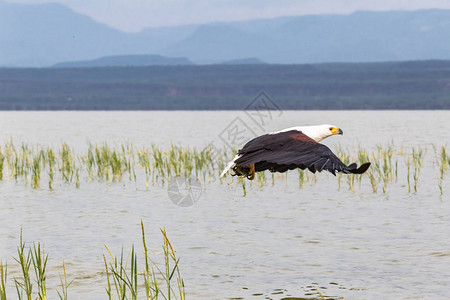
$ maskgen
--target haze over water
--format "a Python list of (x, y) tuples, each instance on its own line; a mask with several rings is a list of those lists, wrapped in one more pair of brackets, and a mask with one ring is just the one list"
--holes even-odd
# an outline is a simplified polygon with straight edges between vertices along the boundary
[(450, 259), (450, 176), (445, 177), (443, 197), (439, 195), (433, 145), (447, 145), (450, 128), (450, 111), (286, 111), (274, 115), (260, 128), (244, 112), (0, 112), (0, 145), (12, 138), (16, 145), (22, 144), (59, 147), (63, 140), (77, 151), (87, 149), (87, 141), (112, 145), (131, 144), (150, 148), (152, 143), (162, 148), (175, 144), (202, 149), (211, 143), (224, 147), (223, 132), (238, 117), (257, 134), (294, 126), (328, 123), (341, 127), (345, 135), (328, 138), (324, 143), (334, 150), (340, 145), (351, 150), (361, 146), (374, 151), (379, 143), (383, 145), (393, 142), (396, 148), (424, 147), (426, 155), (417, 193), (408, 193), (404, 183), (404, 161), (399, 160), (399, 182), (389, 186), (388, 192), (373, 194), (368, 179), (363, 179), (361, 187), (349, 192), (344, 179), (338, 192), (337, 178), (327, 173), (317, 174), (318, 181), (299, 188), (297, 171), (289, 171), (287, 179), (277, 177), (275, 186), (268, 184), (262, 188), (255, 184), (247, 186), (247, 197), (242, 197), (242, 188), (230, 179), (222, 185), (217, 182), (205, 185), (200, 200), (193, 206), (184, 208), (174, 205), (169, 199), (166, 186), (150, 186), (147, 192), (143, 183), (110, 183), (82, 180), (80, 189), (59, 182), (51, 192), (45, 187), (35, 190), (11, 179), (0, 181), (0, 205), (2, 212), (0, 223), (0, 260), (7, 260), (12, 279), (19, 271), (12, 258), (16, 253), (21, 226), (26, 242), (41, 241), (49, 254), (49, 297), (55, 298), (59, 267), (64, 257), (69, 278), (76, 280), (69, 290), (69, 297), (76, 299), (97, 299), (106, 297), (106, 278), (102, 275), (104, 243), (118, 256), (122, 245), (127, 252), (133, 243), (140, 249), (140, 220), (144, 220), (152, 255), (160, 256), (162, 239), (158, 229), (164, 227), (180, 259), (180, 269), (185, 282), (188, 299), (281, 299), (285, 297), (313, 297), (316, 287), (323, 295), (356, 299), (449, 299), (450, 295), (448, 284)]

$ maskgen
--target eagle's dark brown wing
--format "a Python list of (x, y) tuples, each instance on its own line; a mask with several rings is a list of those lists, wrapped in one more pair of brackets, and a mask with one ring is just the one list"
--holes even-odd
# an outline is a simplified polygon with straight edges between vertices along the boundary
[(304, 134), (300, 131), (294, 130), (289, 131), (263, 135), (256, 138), (248, 142), (238, 153), (240, 157), (234, 161), (237, 166), (245, 166), (254, 165), (256, 172), (265, 170), (269, 170), (273, 172), (283, 172), (297, 168), (304, 169), (308, 168), (312, 172), (326, 170), (336, 176), (336, 172), (359, 174), (365, 173), (371, 163), (366, 163), (357, 168), (356, 162), (347, 166), (326, 146), (315, 141)]

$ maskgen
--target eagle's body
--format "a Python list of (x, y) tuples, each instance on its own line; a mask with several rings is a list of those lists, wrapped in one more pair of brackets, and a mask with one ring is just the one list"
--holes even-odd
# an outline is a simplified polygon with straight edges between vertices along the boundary
[(243, 148), (239, 150), (236, 156), (227, 166), (220, 176), (224, 176), (230, 168), (234, 171), (234, 175), (245, 176), (250, 180), (254, 179), (255, 173), (261, 171), (268, 170), (272, 172), (283, 172), (297, 168), (304, 169), (308, 168), (312, 172), (327, 170), (336, 176), (336, 172), (359, 174), (365, 173), (371, 163), (365, 163), (358, 168), (355, 163), (351, 164), (347, 166), (326, 146), (318, 142), (329, 136), (337, 134), (343, 134), (342, 130), (337, 127), (326, 124), (324, 125), (312, 126), (294, 127), (275, 132), (262, 135), (251, 140), (245, 144)]

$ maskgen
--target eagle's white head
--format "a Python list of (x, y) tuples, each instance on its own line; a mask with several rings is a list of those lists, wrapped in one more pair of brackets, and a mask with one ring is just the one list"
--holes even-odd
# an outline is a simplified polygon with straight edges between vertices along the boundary
[(303, 126), (299, 127), (299, 131), (300, 130), (306, 135), (318, 142), (330, 136), (340, 134), (338, 135), (342, 135), (343, 133), (342, 129), (336, 126), (328, 124), (321, 124), (323, 125), (307, 126)]
[(321, 124), (323, 125), (305, 126), (301, 126), (288, 128), (283, 130), (271, 133), (272, 134), (293, 130), (298, 130), (303, 132), (304, 134), (318, 142), (330, 136), (338, 134), (341, 135), (343, 134), (343, 130), (336, 126), (328, 124)]

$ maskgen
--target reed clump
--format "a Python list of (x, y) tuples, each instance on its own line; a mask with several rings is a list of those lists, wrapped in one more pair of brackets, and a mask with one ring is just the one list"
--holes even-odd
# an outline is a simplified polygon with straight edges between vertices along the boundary
[(443, 194), (443, 183), (445, 175), (448, 172), (450, 164), (450, 155), (447, 151), (445, 146), (440, 146), (433, 145), (434, 150), (436, 158), (436, 162), (439, 170), (438, 185), (441, 197)]
[[(144, 147), (138, 148), (129, 143), (111, 146), (106, 143), (98, 144), (88, 143), (87, 150), (77, 153), (64, 141), (58, 149), (37, 146), (33, 147), (23, 143), (18, 147), (10, 140), (0, 146), (0, 180), (11, 179), (36, 189), (43, 187), (41, 182), (46, 180), (49, 189), (54, 189), (56, 182), (74, 185), (78, 189), (83, 182), (98, 181), (110, 183), (128, 181), (134, 183), (137, 189), (144, 181), (145, 190), (156, 185), (165, 186), (174, 176), (194, 177), (202, 183), (213, 183), (217, 181), (230, 183), (230, 179), (220, 178), (220, 174), (230, 157), (234, 157), (235, 152), (227, 149), (217, 149), (211, 145), (201, 150), (173, 145), (163, 149), (154, 144), (149, 148)], [(337, 190), (341, 190), (342, 180), (345, 180), (349, 191), (360, 190), (364, 178), (368, 178), (372, 192), (376, 193), (380, 190), (384, 193), (388, 192), (390, 186), (398, 181), (399, 167), (402, 174), (406, 174), (406, 184), (408, 192), (419, 190), (420, 177), (427, 149), (419, 145), (406, 150), (403, 146), (396, 147), (393, 142), (384, 145), (376, 145), (375, 150), (368, 150), (358, 145), (354, 150), (339, 146), (334, 150), (337, 156), (346, 164), (356, 161), (360, 164), (369, 161), (373, 164), (364, 175), (337, 175)], [(441, 196), (444, 192), (443, 185), (444, 177), (449, 168), (450, 155), (445, 146), (434, 146), (437, 166), (439, 171), (438, 185)], [(272, 174), (270, 184), (265, 173), (257, 173), (255, 182), (260, 187), (275, 184), (277, 178), (281, 178), (287, 184), (287, 173), (276, 176)], [(298, 170), (298, 185), (301, 189), (308, 182), (314, 184), (318, 181), (318, 177), (306, 170)], [(241, 186), (245, 195), (247, 189), (243, 180), (231, 181)], [(400, 178), (403, 183), (405, 178)], [(403, 160), (404, 164), (398, 162)]]
[[(21, 230), (20, 235), (19, 245), (17, 248), (17, 257), (14, 257), (14, 261), (19, 265), (21, 271), (19, 275), (13, 278), (14, 284), (16, 289), (17, 297), (20, 300), (25, 299), (30, 300), (34, 299), (39, 300), (47, 300), (47, 270), (48, 256), (40, 242), (34, 243), (32, 247), (26, 247)], [(7, 283), (7, 264), (0, 260), (0, 300), (7, 300), (7, 291), (6, 287)], [(64, 274), (61, 278), (61, 283), (62, 291), (57, 290), (60, 299), (67, 300), (68, 296), (68, 288), (72, 282), (68, 282), (64, 262), (63, 260), (63, 268)], [(36, 293), (33, 289), (33, 283), (37, 284)]]
[[(383, 185), (383, 193), (387, 193), (388, 184), (393, 182), (398, 178), (396, 177), (398, 164), (397, 160), (393, 165), (393, 157), (395, 153), (394, 145), (391, 143), (384, 147), (381, 145), (377, 145), (377, 153), (373, 152), (371, 156), (372, 156), (373, 165), (370, 167), (374, 169), (376, 174), (374, 175)], [(394, 168), (394, 164), (396, 167)]]
[(424, 158), (424, 151), (420, 146), (416, 148), (412, 148), (412, 159), (414, 170), (413, 176), (414, 180), (414, 190), (416, 193), (418, 189), (418, 185), (419, 177), (423, 164)]
[(60, 300), (67, 300), (68, 298), (68, 289), (73, 282), (73, 279), (72, 281), (68, 281), (67, 276), (64, 259), (63, 259), (62, 263), (62, 267), (63, 273), (59, 275), (61, 286), (61, 291), (57, 290), (57, 294), (58, 294)]
[(15, 284), (18, 297), (19, 300), (23, 299), (23, 292), (25, 292), (25, 296), (27, 300), (32, 300), (32, 292), (33, 288), (30, 271), (31, 266), (32, 254), (31, 249), (26, 255), (25, 248), (25, 244), (22, 239), (22, 232), (21, 230), (20, 239), (20, 243), (17, 249), (18, 257), (13, 259), (21, 266), (22, 276), (21, 278), (14, 278), (14, 282)]
[(35, 244), (31, 252), (31, 258), (35, 273), (36, 282), (38, 286), (38, 295), (37, 299), (45, 300), (47, 298), (46, 279), (46, 270), (48, 258), (48, 254), (45, 253), (43, 248), (38, 241), (37, 248)]
[(0, 148), (0, 180), (3, 180), (3, 170), (4, 166), (5, 156), (2, 152), (1, 146)]
[(7, 272), (7, 264), (2, 261), (0, 261), (0, 300), (5, 300), (7, 299), (6, 294), (6, 290)]
[[(151, 258), (147, 247), (143, 222), (141, 221), (143, 252), (140, 265), (138, 259), (138, 252), (133, 245), (129, 254), (125, 256), (123, 247), (119, 257), (114, 256), (105, 244), (109, 259), (103, 254), (104, 260), (106, 280), (106, 292), (109, 299), (138, 299), (138, 294), (145, 293), (145, 299), (153, 300), (164, 299), (176, 299), (185, 300), (186, 295), (184, 281), (181, 276), (180, 267), (180, 262), (164, 228), (161, 231), (163, 238), (163, 254), (162, 262), (156, 262)], [(21, 269), (20, 274), (13, 278), (18, 299), (37, 300), (45, 300), (49, 297), (47, 291), (47, 266), (49, 257), (40, 241), (27, 248), (23, 240), (21, 229), (19, 245), (17, 249), (17, 255), (14, 259)], [(60, 282), (60, 287), (55, 289), (60, 300), (67, 300), (69, 296), (69, 288), (74, 281), (68, 279), (64, 259), (62, 265), (62, 272), (59, 276)], [(7, 263), (0, 259), (0, 300), (7, 300), (7, 290), (8, 274)]]
[(161, 267), (150, 258), (147, 247), (143, 222), (141, 221), (143, 252), (143, 259), (144, 263), (142, 271), (138, 271), (139, 266), (138, 263), (137, 253), (133, 244), (130, 252), (125, 259), (123, 247), (119, 257), (113, 255), (109, 248), (105, 245), (110, 261), (104, 256), (106, 278), (107, 283), (106, 292), (109, 299), (113, 299), (114, 291), (118, 299), (138, 299), (138, 295), (143, 288), (146, 299), (185, 299), (185, 289), (184, 282), (181, 276), (179, 265), (180, 260), (177, 256), (168, 238), (165, 229), (160, 229), (163, 236), (163, 251), (164, 261)]

